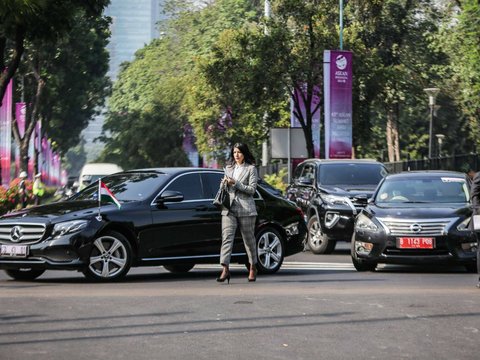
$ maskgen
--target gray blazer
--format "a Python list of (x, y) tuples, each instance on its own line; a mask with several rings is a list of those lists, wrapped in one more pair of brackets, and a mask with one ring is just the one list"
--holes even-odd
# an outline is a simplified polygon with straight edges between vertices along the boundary
[[(228, 187), (230, 198), (230, 204), (233, 205), (235, 212), (237, 216), (256, 216), (257, 213), (253, 197), (256, 190), (258, 178), (255, 166), (246, 164), (242, 170), (235, 184), (235, 185)], [(225, 168), (225, 175), (229, 177), (233, 177), (234, 169), (234, 165), (230, 165)], [(223, 206), (221, 214), (224, 215), (228, 215), (229, 210), (224, 207)]]

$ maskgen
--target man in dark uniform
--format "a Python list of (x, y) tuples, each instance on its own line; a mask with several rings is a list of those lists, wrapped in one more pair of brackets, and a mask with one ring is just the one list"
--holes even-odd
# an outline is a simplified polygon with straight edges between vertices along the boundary
[[(473, 215), (480, 215), (480, 172), (477, 172), (473, 178), (471, 188), (471, 198), (473, 210), (471, 225), (473, 229)], [(478, 235), (479, 228), (476, 232), (477, 238), (477, 272), (479, 276), (479, 280), (476, 287), (480, 289), (480, 254), (479, 233)]]

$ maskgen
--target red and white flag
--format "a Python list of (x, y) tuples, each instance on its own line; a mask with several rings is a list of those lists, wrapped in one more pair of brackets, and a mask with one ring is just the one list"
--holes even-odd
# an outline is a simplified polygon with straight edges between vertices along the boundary
[(99, 181), (99, 194), (98, 192), (99, 206), (101, 202), (102, 201), (109, 202), (114, 204), (119, 208), (121, 208), (121, 204), (118, 200), (110, 190), (100, 179)]

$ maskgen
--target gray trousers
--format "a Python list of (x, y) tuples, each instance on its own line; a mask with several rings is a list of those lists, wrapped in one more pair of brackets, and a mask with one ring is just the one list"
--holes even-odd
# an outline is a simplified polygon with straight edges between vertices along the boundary
[(256, 242), (254, 231), (256, 219), (256, 216), (235, 216), (231, 214), (222, 216), (222, 243), (220, 255), (220, 264), (229, 266), (233, 247), (235, 235), (236, 231), (238, 225), (240, 230), (248, 257), (249, 263), (253, 265), (257, 263)]

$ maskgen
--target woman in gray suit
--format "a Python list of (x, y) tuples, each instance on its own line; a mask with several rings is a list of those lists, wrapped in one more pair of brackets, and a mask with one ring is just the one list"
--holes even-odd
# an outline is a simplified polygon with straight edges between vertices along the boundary
[(247, 145), (242, 143), (236, 143), (232, 148), (230, 154), (230, 162), (225, 169), (225, 176), (222, 181), (227, 183), (230, 197), (230, 209), (222, 207), (222, 243), (220, 257), (220, 262), (223, 268), (222, 272), (217, 279), (218, 282), (230, 281), (230, 274), (229, 267), (236, 229), (239, 227), (244, 243), (249, 260), (250, 266), (248, 281), (255, 281), (257, 273), (256, 265), (257, 261), (256, 242), (254, 231), (257, 213), (255, 203), (253, 197), (255, 193), (257, 185), (257, 172), (255, 166), (255, 160)]

